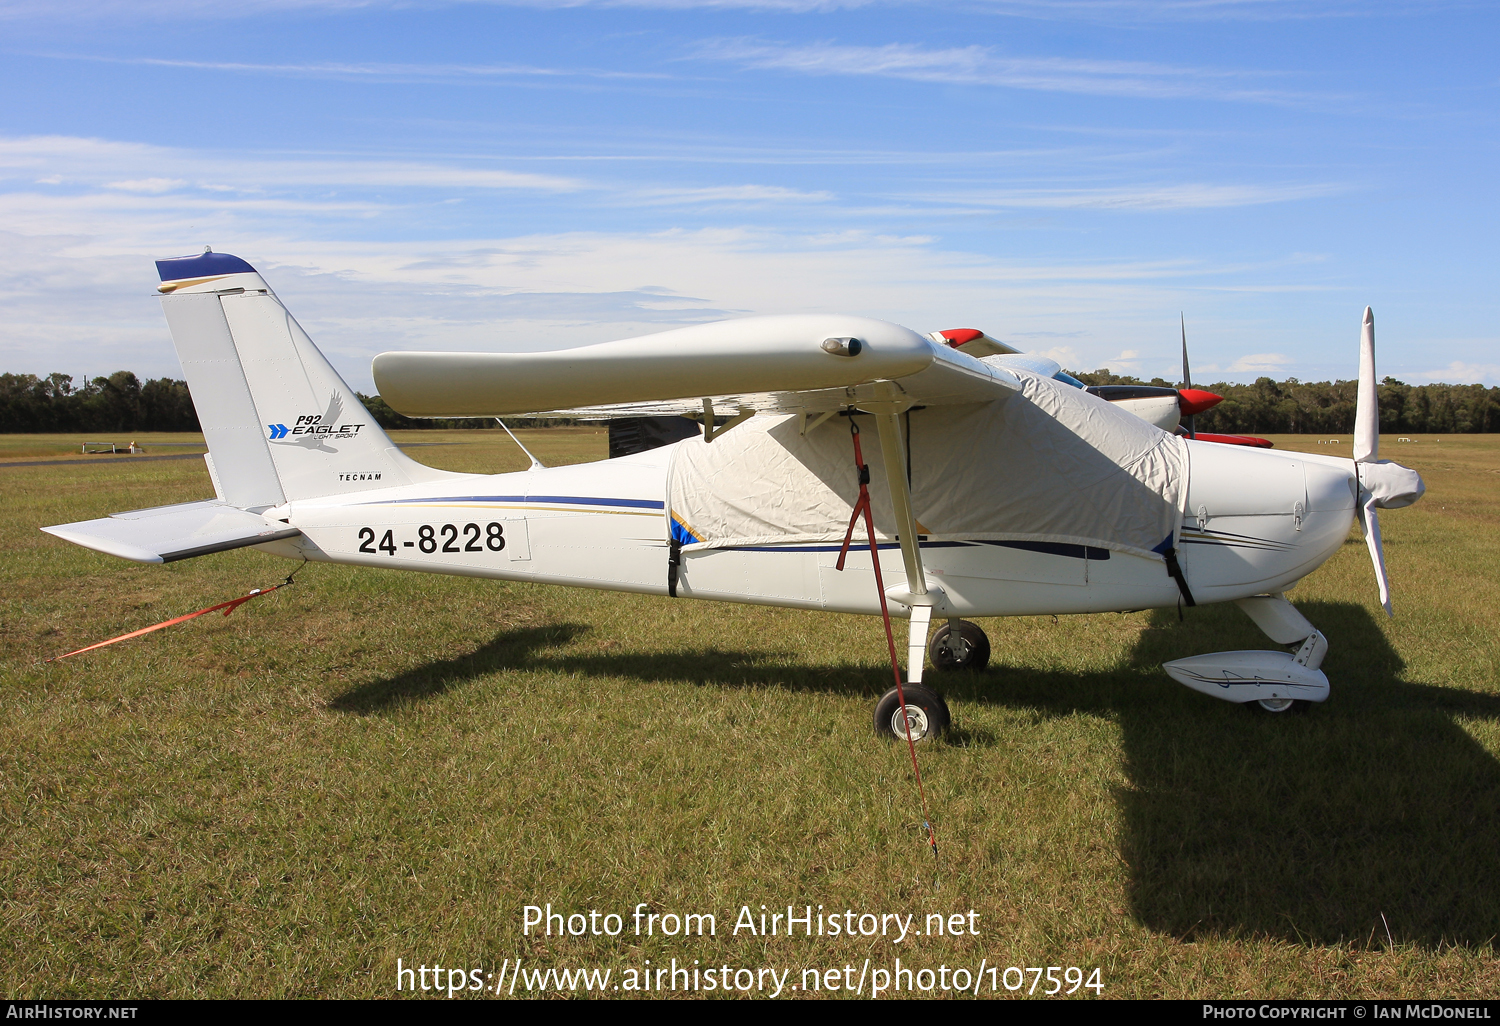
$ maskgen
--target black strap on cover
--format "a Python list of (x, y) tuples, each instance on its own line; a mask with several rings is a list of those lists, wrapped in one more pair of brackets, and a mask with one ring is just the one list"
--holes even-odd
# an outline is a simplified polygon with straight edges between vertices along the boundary
[(679, 570), (681, 562), (681, 541), (674, 537), (669, 540), (669, 549), (668, 572), (667, 576), (669, 597), (676, 598)]
[(1168, 574), (1177, 583), (1183, 600), (1188, 607), (1197, 606), (1177, 557), (1177, 549), (1168, 547), (1163, 554)]

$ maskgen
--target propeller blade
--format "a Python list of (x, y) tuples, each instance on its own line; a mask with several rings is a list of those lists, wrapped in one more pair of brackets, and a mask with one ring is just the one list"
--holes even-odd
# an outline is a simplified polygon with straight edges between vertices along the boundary
[(1364, 313), (1361, 337), (1359, 371), (1353, 452), (1354, 462), (1359, 463), (1374, 461), (1378, 456), (1379, 415), (1374, 352), (1374, 325), (1372, 309), (1368, 305)]
[(1192, 383), (1190, 373), (1187, 343), (1185, 331), (1185, 315), (1180, 312), (1180, 317), (1182, 344), (1182, 357), (1184, 388), (1192, 389)]
[(1381, 604), (1389, 616), (1393, 616), (1388, 576), (1385, 565), (1377, 512), (1377, 508), (1398, 508), (1415, 502), (1425, 492), (1425, 486), (1417, 472), (1396, 464), (1378, 460), (1379, 428), (1378, 394), (1374, 350), (1374, 322), (1372, 309), (1367, 305), (1362, 322), (1353, 454), (1359, 490), (1360, 518), (1376, 576)]
[[(1190, 373), (1185, 326), (1185, 315), (1180, 312), (1180, 319), (1182, 343), (1183, 387), (1184, 391), (1193, 391)], [(1190, 411), (1186, 419), (1185, 427), (1190, 438), (1196, 438), (1194, 413)]]
[(1381, 604), (1389, 616), (1394, 617), (1390, 599), (1389, 581), (1383, 557), (1383, 552), (1377, 514), (1377, 498), (1368, 494), (1361, 509), (1365, 540), (1370, 553), (1378, 585)]

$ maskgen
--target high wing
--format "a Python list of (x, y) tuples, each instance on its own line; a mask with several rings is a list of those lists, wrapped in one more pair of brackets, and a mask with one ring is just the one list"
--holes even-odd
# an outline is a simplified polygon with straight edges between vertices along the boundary
[(893, 385), (908, 404), (928, 406), (981, 402), (1003, 398), (1021, 389), (1019, 379), (1002, 365), (969, 356), (893, 323), (838, 314), (755, 317), (698, 325), (640, 337), (567, 350), (530, 353), (385, 353), (376, 357), (371, 368), (381, 396), (394, 410), (411, 417), (482, 417), (544, 414), (598, 418), (654, 416), (704, 412), (705, 399), (715, 414), (751, 411), (826, 413), (878, 397)]

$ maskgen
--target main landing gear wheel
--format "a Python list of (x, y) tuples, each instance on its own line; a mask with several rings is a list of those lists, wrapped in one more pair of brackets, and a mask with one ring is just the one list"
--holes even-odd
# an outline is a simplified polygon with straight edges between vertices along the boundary
[(989, 640), (983, 630), (972, 622), (959, 620), (955, 631), (951, 621), (940, 626), (929, 641), (928, 654), (934, 668), (940, 671), (968, 670), (981, 673), (987, 666), (991, 652)]
[[(904, 687), (906, 703), (906, 722), (913, 742), (939, 736), (947, 730), (951, 722), (949, 711), (941, 696), (920, 684), (911, 684)], [(897, 689), (893, 687), (882, 696), (875, 707), (874, 726), (878, 735), (905, 740), (906, 733), (902, 728), (902, 709)]]
[(1266, 699), (1258, 700), (1251, 704), (1262, 712), (1275, 715), (1293, 712), (1304, 712), (1310, 704), (1306, 701), (1283, 698), (1278, 699)]

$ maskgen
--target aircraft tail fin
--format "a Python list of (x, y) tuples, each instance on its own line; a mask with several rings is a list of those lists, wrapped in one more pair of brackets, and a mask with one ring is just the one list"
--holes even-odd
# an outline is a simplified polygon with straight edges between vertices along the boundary
[(241, 509), (271, 508), (289, 501), (403, 485), (450, 476), (409, 459), (399, 451), (251, 265), (229, 254), (209, 253), (157, 261), (164, 310), (212, 458), (216, 486), (225, 502)]

